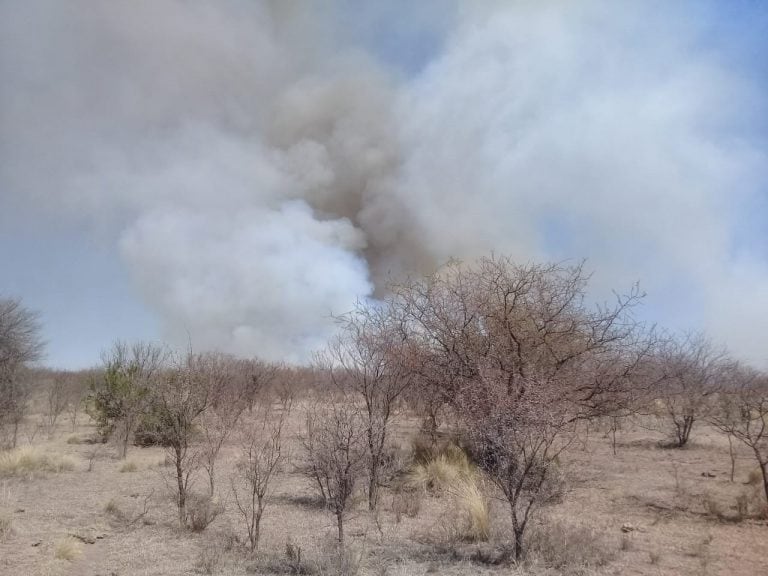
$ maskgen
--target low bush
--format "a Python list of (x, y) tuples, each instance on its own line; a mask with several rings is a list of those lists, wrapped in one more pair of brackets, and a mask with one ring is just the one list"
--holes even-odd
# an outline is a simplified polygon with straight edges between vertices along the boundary
[(189, 494), (187, 504), (187, 527), (194, 532), (203, 532), (218, 516), (224, 512), (224, 506), (216, 500), (204, 495)]

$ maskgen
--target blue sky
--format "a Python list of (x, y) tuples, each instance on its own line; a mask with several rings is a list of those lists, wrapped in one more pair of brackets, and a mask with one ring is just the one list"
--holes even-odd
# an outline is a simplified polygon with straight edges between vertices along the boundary
[(768, 5), (757, 1), (665, 2), (327, 2), (271, 11), (259, 3), (164, 0), (123, 5), (16, 1), (0, 4), (0, 295), (16, 296), (41, 313), (50, 365), (71, 368), (92, 365), (113, 339), (160, 338), (247, 355), (303, 360), (333, 332), (330, 318), (401, 272), (429, 270), (451, 256), (470, 258), (495, 250), (522, 259), (587, 259), (597, 300), (638, 280), (649, 294), (642, 315), (674, 330), (703, 329), (751, 363), (766, 364), (768, 322)]

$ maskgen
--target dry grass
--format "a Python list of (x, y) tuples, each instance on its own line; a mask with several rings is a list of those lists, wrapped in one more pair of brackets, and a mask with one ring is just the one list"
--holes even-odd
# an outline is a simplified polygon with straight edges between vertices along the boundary
[[(556, 569), (562, 573), (575, 573), (604, 566), (613, 558), (616, 547), (611, 545), (606, 539), (604, 534), (587, 524), (554, 521), (550, 519), (530, 527), (528, 537), (528, 542), (525, 550), (526, 562), (531, 565), (541, 565)], [(620, 548), (625, 552), (633, 547), (631, 540), (627, 537), (621, 540)]]
[(451, 496), (453, 512), (460, 512), (452, 515), (451, 519), (445, 518), (439, 530), (445, 539), (455, 539), (467, 541), (487, 541), (490, 535), (490, 512), (488, 502), (482, 488), (482, 476), (462, 449), (452, 444), (434, 453), (421, 453), (418, 462), (411, 467), (407, 482), (408, 487), (437, 496), (446, 495)]
[[(202, 534), (178, 530), (175, 505), (167, 498), (167, 486), (156, 465), (163, 463), (163, 448), (130, 448), (129, 459), (139, 464), (136, 474), (119, 473), (122, 462), (109, 458), (88, 474), (86, 458), (92, 446), (65, 443), (71, 430), (58, 430), (55, 439), (41, 442), (40, 451), (84, 462), (73, 473), (40, 475), (32, 480), (17, 475), (0, 480), (0, 508), (12, 521), (13, 535), (0, 541), (0, 574), (35, 576), (74, 574), (144, 574), (148, 576), (180, 576), (204, 572), (242, 576), (249, 574), (352, 574), (400, 576), (431, 574), (454, 576), (513, 574), (531, 576), (632, 574), (638, 576), (723, 576), (764, 573), (766, 524), (750, 518), (765, 500), (756, 486), (743, 485), (749, 468), (745, 465), (736, 482), (729, 482), (730, 463), (727, 440), (704, 426), (695, 445), (685, 451), (659, 450), (657, 433), (627, 425), (616, 457), (612, 453), (610, 441), (595, 433), (582, 448), (571, 449), (562, 459), (570, 490), (564, 501), (536, 511), (526, 537), (529, 555), (521, 565), (510, 564), (511, 529), (508, 508), (487, 483), (475, 486), (488, 499), (489, 539), (482, 542), (484, 520), (473, 525), (471, 500), (479, 494), (470, 488), (465, 499), (457, 479), (478, 477), (473, 465), (455, 448), (427, 448), (430, 452), (381, 488), (382, 508), (374, 514), (360, 501), (348, 518), (346, 537), (348, 547), (357, 552), (339, 558), (330, 514), (309, 497), (314, 487), (290, 465), (281, 471), (275, 486), (274, 502), (266, 512), (258, 557), (248, 556), (234, 536), (231, 548), (206, 544), (232, 529), (241, 542), (245, 537), (228, 495), (230, 477), (242, 450), (236, 439), (224, 446), (217, 474), (217, 492), (226, 509)], [(97, 539), (93, 545), (82, 545), (83, 556), (72, 563), (54, 559), (54, 542), (66, 533)], [(409, 447), (420, 422), (404, 417), (393, 430), (393, 441)], [(744, 522), (722, 522), (704, 512), (705, 494), (727, 515), (747, 515)], [(303, 427), (300, 410), (288, 422), (290, 443), (298, 461), (302, 451), (296, 435)], [(83, 439), (94, 435), (93, 424), (83, 419), (75, 432)], [(195, 488), (203, 491), (205, 477), (195, 478)], [(631, 527), (622, 551), (623, 525)], [(294, 542), (292, 559), (286, 552), (286, 541)], [(445, 526), (447, 539), (441, 540), (438, 531)], [(745, 461), (750, 455), (742, 450), (738, 456)], [(111, 446), (99, 445), (111, 456)]]
[(118, 504), (114, 499), (110, 499), (104, 506), (104, 512), (110, 515), (117, 516), (122, 516), (123, 514)]
[(7, 512), (0, 510), (0, 541), (4, 540), (12, 534), (13, 530), (13, 519), (11, 514)]
[(490, 514), (488, 502), (481, 488), (479, 478), (476, 476), (460, 479), (449, 489), (456, 497), (465, 514), (468, 521), (466, 532), (466, 538), (475, 541), (487, 541), (490, 535)]
[(48, 454), (35, 447), (21, 447), (0, 455), (0, 476), (19, 476), (32, 477), (48, 473), (57, 473), (67, 471), (75, 470), (75, 461), (70, 457), (54, 454)]
[(61, 560), (72, 561), (79, 557), (82, 551), (82, 545), (74, 538), (70, 537), (66, 537), (56, 542), (55, 546), (54, 557)]
[(123, 463), (120, 467), (118, 472), (125, 473), (132, 473), (138, 471), (138, 465), (133, 461), (128, 460)]
[(447, 448), (425, 460), (416, 463), (412, 468), (408, 477), (408, 483), (413, 486), (421, 488), (426, 492), (438, 493), (454, 487), (459, 483), (468, 481), (476, 475), (476, 471), (465, 452), (455, 445), (449, 445)]
[(746, 484), (751, 485), (759, 485), (762, 481), (762, 474), (758, 467), (750, 470), (747, 476)]

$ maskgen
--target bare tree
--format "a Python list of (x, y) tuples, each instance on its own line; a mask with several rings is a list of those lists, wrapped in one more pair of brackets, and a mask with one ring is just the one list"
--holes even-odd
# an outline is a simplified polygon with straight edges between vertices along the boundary
[(515, 536), (515, 555), (519, 558), (524, 550), (524, 532), (535, 506), (554, 498), (555, 457), (571, 443), (577, 421), (617, 412), (638, 386), (646, 386), (645, 378), (638, 378), (654, 348), (653, 334), (633, 319), (632, 310), (643, 296), (635, 287), (627, 296), (617, 296), (615, 305), (589, 306), (586, 302), (587, 277), (581, 266), (539, 265), (518, 266), (505, 257), (490, 257), (469, 265), (453, 262), (424, 280), (414, 280), (393, 289), (410, 323), (411, 369), (416, 371), (415, 377), (452, 408), (479, 464), (499, 488), (509, 504)]
[(290, 455), (282, 440), (284, 422), (289, 412), (282, 411), (277, 416), (266, 410), (263, 418), (245, 431), (243, 435), (243, 453), (237, 465), (237, 474), (232, 479), (232, 489), (236, 506), (246, 525), (251, 553), (257, 550), (260, 537), (260, 526), (262, 518), (269, 501), (269, 497), (274, 478)]
[(661, 402), (656, 404), (657, 414), (671, 432), (674, 447), (684, 447), (688, 442), (696, 422), (706, 418), (711, 407), (711, 399), (735, 365), (723, 349), (717, 348), (702, 334), (686, 335), (682, 340), (669, 339), (657, 355), (658, 369), (660, 373), (657, 398)]
[(71, 374), (66, 372), (57, 372), (52, 375), (45, 391), (45, 425), (49, 436), (53, 434), (59, 417), (66, 409), (70, 401), (70, 395), (73, 389), (73, 379)]
[(367, 452), (367, 445), (365, 437), (365, 423), (357, 407), (353, 404), (342, 402), (333, 402), (324, 406), (316, 405), (307, 410), (306, 427), (303, 440), (309, 462), (306, 470), (318, 484), (325, 498), (327, 506), (336, 518), (339, 542), (344, 542), (344, 521), (350, 502), (361, 476), (365, 472)]
[(67, 410), (72, 433), (77, 430), (77, 421), (78, 415), (83, 407), (88, 393), (90, 383), (97, 377), (98, 371), (94, 369), (82, 371), (73, 374), (69, 382), (70, 388), (68, 396), (68, 401)]
[(398, 407), (398, 402), (410, 385), (412, 377), (407, 365), (404, 344), (407, 339), (407, 323), (397, 315), (398, 309), (390, 303), (376, 305), (359, 304), (353, 312), (339, 318), (342, 330), (340, 335), (331, 341), (322, 360), (329, 371), (334, 382), (344, 393), (352, 393), (349, 402), (362, 402), (368, 455), (368, 495), (369, 509), (374, 510), (377, 505), (381, 471), (385, 456), (389, 429)]
[(0, 299), (0, 431), (8, 433), (9, 439), (5, 444), (16, 447), (19, 427), (25, 414), (29, 392), (24, 378), (25, 370), (29, 364), (41, 358), (44, 344), (40, 335), (41, 328), (38, 314), (24, 307), (19, 299)]
[(161, 420), (162, 442), (172, 463), (172, 486), (176, 497), (179, 524), (182, 528), (187, 525), (187, 503), (193, 477), (200, 465), (200, 451), (195, 449), (194, 436), (198, 419), (207, 407), (211, 391), (208, 358), (204, 355), (196, 355), (190, 352), (184, 359), (176, 359), (173, 366), (165, 371), (152, 391), (151, 399)]
[(564, 486), (557, 462), (560, 454), (568, 448), (577, 434), (576, 422), (572, 419), (566, 405), (557, 396), (557, 389), (531, 380), (516, 380), (524, 388), (511, 395), (506, 388), (503, 376), (490, 369), (483, 377), (482, 385), (466, 388), (460, 395), (457, 404), (462, 413), (468, 447), (473, 459), (502, 493), (509, 507), (514, 537), (514, 551), (516, 559), (520, 559), (524, 550), (524, 536), (531, 514), (538, 507), (558, 500), (563, 496)]
[(200, 450), (201, 465), (208, 477), (209, 496), (213, 498), (215, 490), (216, 464), (221, 448), (234, 430), (245, 408), (253, 400), (251, 363), (239, 360), (226, 355), (209, 353), (206, 357), (204, 366), (207, 376), (210, 393), (208, 407), (200, 416), (201, 443)]
[(761, 470), (766, 501), (768, 504), (768, 376), (746, 369), (741, 369), (733, 380), (720, 393), (721, 399), (718, 410), (710, 412), (709, 421), (722, 432), (746, 445), (752, 452)]

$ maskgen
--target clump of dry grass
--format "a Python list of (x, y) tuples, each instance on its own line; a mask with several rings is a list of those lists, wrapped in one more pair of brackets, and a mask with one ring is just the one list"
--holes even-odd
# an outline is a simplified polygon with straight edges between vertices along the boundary
[(58, 541), (55, 546), (54, 558), (68, 561), (72, 561), (78, 557), (81, 554), (82, 550), (81, 544), (74, 538), (70, 537), (66, 537)]
[(408, 476), (408, 483), (412, 486), (419, 487), (429, 492), (437, 493), (475, 476), (476, 471), (465, 452), (457, 446), (451, 445), (426, 459), (422, 459), (413, 466)]
[(12, 534), (13, 530), (13, 520), (11, 514), (0, 510), (0, 541), (2, 541)]
[(104, 508), (104, 512), (111, 515), (116, 516), (121, 516), (122, 512), (114, 498), (112, 498), (105, 504)]
[(77, 445), (82, 444), (82, 441), (79, 436), (75, 435), (71, 435), (67, 438), (66, 443), (70, 445)]
[(468, 521), (465, 537), (474, 541), (487, 541), (490, 535), (490, 516), (488, 502), (481, 488), (478, 478), (476, 477), (463, 478), (458, 481), (449, 489), (457, 498), (460, 505), (463, 510)]
[(762, 480), (762, 474), (758, 467), (750, 470), (747, 476), (746, 483), (748, 485), (758, 485)]
[(74, 470), (75, 464), (71, 457), (44, 453), (38, 448), (29, 446), (15, 449), (0, 455), (0, 476), (33, 476), (48, 473), (56, 473)]
[(119, 473), (132, 473), (138, 471), (138, 465), (133, 461), (128, 460), (123, 463), (119, 469)]
[[(601, 534), (591, 526), (550, 520), (532, 525), (527, 536), (528, 540), (525, 550), (526, 562), (533, 565), (540, 564), (564, 572), (589, 570), (606, 565), (613, 557), (616, 549), (615, 542), (612, 547), (603, 534)], [(631, 549), (631, 540), (621, 540), (621, 549)]]
[(464, 540), (479, 541), (488, 540), (490, 533), (490, 516), (488, 502), (482, 489), (482, 477), (465, 452), (453, 443), (434, 453), (429, 457), (427, 453), (423, 455), (412, 468), (408, 477), (408, 485), (436, 495), (447, 494), (455, 499), (461, 514), (455, 518), (457, 522), (466, 522), (465, 526), (454, 526), (446, 527), (449, 533)]

